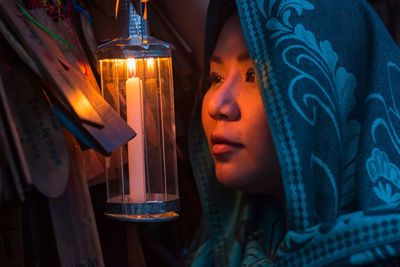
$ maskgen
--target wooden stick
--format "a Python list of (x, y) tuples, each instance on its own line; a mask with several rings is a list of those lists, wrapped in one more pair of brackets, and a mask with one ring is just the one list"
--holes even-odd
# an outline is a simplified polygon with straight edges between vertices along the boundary
[[(102, 118), (105, 123), (105, 127), (100, 131), (92, 128), (91, 133), (101, 135), (103, 138), (103, 143), (98, 143), (99, 138), (95, 141), (92, 137), (90, 140), (94, 142), (97, 146), (104, 148), (109, 153), (122, 144), (122, 140), (117, 137), (120, 136), (128, 136), (131, 132), (127, 128), (117, 124), (121, 124), (122, 119), (111, 108), (97, 92), (101, 92), (96, 82), (92, 71), (87, 71), (88, 79), (76, 79), (73, 77), (82, 76), (82, 74), (79, 66), (83, 64), (89, 65), (87, 59), (83, 54), (83, 63), (81, 57), (75, 52), (74, 52), (62, 42), (57, 42), (64, 55), (71, 64), (76, 67), (70, 72), (70, 76), (76, 80), (82, 91), (91, 101), (99, 114), (102, 114)], [(62, 23), (57, 25), (50, 21), (47, 15), (43, 12), (34, 10), (34, 14), (38, 16), (38, 20), (51, 29), (56, 34), (62, 37), (69, 42), (73, 42), (73, 29)]]
[(42, 93), (40, 80), (29, 71), (29, 69), (22, 67), (13, 66), (8, 75), (4, 75), (4, 84), (6, 88), (5, 97), (10, 101), (10, 116), (15, 122), (18, 136), (21, 141), (21, 152), (27, 160), (27, 164), (26, 168), (30, 175), (33, 185), (42, 193), (48, 197), (56, 197), (64, 192), (67, 184), (69, 169), (69, 162), (67, 149), (61, 127), (54, 112), (49, 105)]
[(73, 50), (63, 42), (56, 39), (53, 39), (55, 43), (58, 47), (68, 62), (78, 71), (84, 75), (86, 71), (86, 78), (92, 86), (100, 92), (98, 88), (97, 82), (95, 79), (85, 54), (84, 53), (77, 36), (74, 32), (75, 31), (72, 25), (65, 20), (61, 22), (55, 23), (53, 21), (47, 14), (43, 8), (36, 9), (30, 10), (31, 14), (47, 29), (61, 37), (68, 42), (74, 45), (76, 49)]
[(96, 38), (94, 32), (93, 25), (89, 20), (87, 16), (82, 12), (81, 14), (80, 12), (80, 19), (82, 31), (87, 45), (89, 50), (90, 50), (90, 54), (89, 57), (92, 62), (92, 64), (96, 69), (98, 73), (100, 73), (99, 69), (99, 65), (98, 63), (99, 59), (96, 53), (95, 52), (97, 48), (97, 43)]
[(19, 172), (15, 162), (13, 153), (8, 140), (5, 128), (3, 123), (3, 119), (1, 119), (0, 122), (0, 138), (1, 146), (3, 149), (3, 153), (5, 153), (12, 178), (14, 183), (15, 189), (20, 201), (24, 201), (24, 195), (21, 183), (21, 180)]
[(58, 198), (49, 200), (50, 211), (55, 232), (57, 246), (61, 264), (63, 266), (104, 266), (104, 263), (93, 210), (86, 180), (82, 172), (82, 163), (81, 152), (78, 145), (71, 134), (65, 131), (64, 132), (67, 143), (70, 157), (70, 176), (66, 191)]
[[(14, 50), (26, 65), (37, 75), (44, 80), (43, 74), (39, 69), (35, 61), (30, 56), (26, 51), (25, 49), (15, 37), (9, 30), (7, 26), (0, 19), (0, 31), (5, 38), (9, 44)], [(67, 114), (71, 114), (74, 112), (70, 110), (68, 105), (65, 101), (61, 96), (57, 96), (57, 92), (53, 92), (57, 100), (57, 102)]]
[[(53, 40), (35, 25), (29, 21), (19, 9), (18, 4), (10, 0), (0, 0), (0, 9), (13, 26), (21, 39), (24, 46), (30, 55), (34, 59), (43, 75), (50, 86), (45, 87), (49, 97), (63, 118), (63, 124), (79, 138), (85, 138), (89, 143), (88, 145), (105, 155), (109, 155), (117, 148), (126, 143), (135, 136), (135, 133), (127, 124), (106, 102), (99, 94), (97, 90), (89, 83), (87, 79), (67, 61)], [(96, 123), (97, 115), (101, 117), (103, 129)], [(81, 115), (76, 116), (77, 108)], [(81, 116), (86, 116), (86, 119)]]
[(17, 167), (19, 167), (21, 175), (24, 179), (27, 184), (32, 184), (32, 179), (30, 175), (29, 170), (27, 163), (20, 141), (18, 133), (16, 129), (15, 123), (11, 113), (8, 101), (6, 96), (1, 77), (0, 78), (0, 103), (2, 104), (2, 108), (0, 108), (1, 112), (3, 112), (4, 117), (3, 117), (5, 124), (3, 125), (7, 133), (8, 131), (8, 136), (10, 143), (13, 147), (15, 155), (15, 159), (17, 160)]
[(8, 29), (1, 19), (0, 22), (0, 31), (2, 34), (24, 62), (41, 78), (41, 74), (36, 64), (33, 60), (28, 54), (19, 42), (14, 36)]
[(26, 49), (35, 60), (40, 70), (45, 73), (44, 77), (48, 83), (52, 85), (52, 89), (57, 90), (57, 95), (63, 97), (64, 99), (80, 120), (86, 123), (100, 128), (103, 126), (103, 122), (86, 97), (79, 89), (74, 80), (69, 78), (69, 71), (72, 67), (65, 59), (61, 52), (48, 35), (44, 32), (24, 15), (21, 10), (21, 5), (17, 2), (10, 0), (1, 0), (0, 5), (1, 9), (6, 18), (19, 36)]

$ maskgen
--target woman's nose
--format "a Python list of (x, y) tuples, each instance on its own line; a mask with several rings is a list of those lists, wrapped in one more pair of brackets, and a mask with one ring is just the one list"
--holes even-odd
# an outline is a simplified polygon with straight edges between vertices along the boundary
[(227, 120), (231, 121), (236, 120), (240, 117), (240, 110), (237, 99), (239, 86), (240, 86), (240, 82), (238, 78), (233, 77), (232, 79), (227, 80), (222, 84), (220, 86), (214, 93), (211, 97), (208, 107), (208, 112), (211, 117), (216, 120)]

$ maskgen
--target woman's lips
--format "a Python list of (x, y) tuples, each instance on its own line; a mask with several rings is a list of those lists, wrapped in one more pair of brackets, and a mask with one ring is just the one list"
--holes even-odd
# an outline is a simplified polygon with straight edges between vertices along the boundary
[(243, 145), (239, 143), (229, 139), (223, 136), (215, 135), (211, 135), (210, 140), (212, 144), (212, 146), (211, 153), (216, 156), (225, 154), (241, 148), (243, 147)]

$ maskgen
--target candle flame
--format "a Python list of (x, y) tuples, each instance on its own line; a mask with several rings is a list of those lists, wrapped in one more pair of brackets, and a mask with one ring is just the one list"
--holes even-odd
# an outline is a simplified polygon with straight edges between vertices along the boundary
[(131, 77), (136, 75), (136, 64), (135, 59), (131, 58), (128, 58), (127, 61), (128, 73), (128, 77)]

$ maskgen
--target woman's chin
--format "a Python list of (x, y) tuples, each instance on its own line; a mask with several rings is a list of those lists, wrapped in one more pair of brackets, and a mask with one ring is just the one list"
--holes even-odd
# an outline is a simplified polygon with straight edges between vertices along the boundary
[(276, 195), (278, 191), (278, 193), (283, 193), (283, 187), (282, 183), (280, 179), (280, 174), (279, 170), (274, 171), (272, 168), (270, 173), (262, 172), (253, 167), (250, 163), (238, 164), (234, 164), (231, 162), (227, 162), (223, 163), (219, 162), (215, 162), (215, 173), (216, 177), (220, 184), (226, 187), (243, 191), (249, 193), (257, 194), (261, 194)]
[(228, 187), (234, 189), (238, 189), (242, 190), (246, 188), (247, 186), (248, 180), (248, 176), (244, 175), (240, 170), (231, 166), (226, 166), (230, 164), (224, 164), (225, 166), (218, 166), (218, 164), (217, 163), (216, 170), (216, 176), (220, 184), (221, 184), (226, 187)]

